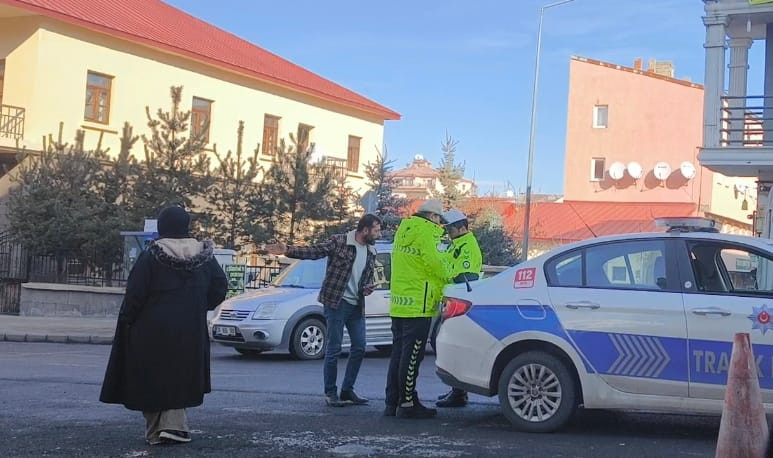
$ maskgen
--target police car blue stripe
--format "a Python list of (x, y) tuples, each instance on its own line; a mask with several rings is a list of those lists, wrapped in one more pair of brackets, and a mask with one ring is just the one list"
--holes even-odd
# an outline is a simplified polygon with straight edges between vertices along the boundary
[(687, 375), (686, 340), (681, 338), (586, 331), (570, 331), (568, 333), (599, 373), (613, 375), (680, 381), (687, 381)]
[(587, 372), (594, 373), (594, 369), (574, 343), (561, 324), (552, 307), (538, 304), (523, 305), (497, 306), (477, 305), (471, 308), (467, 315), (471, 319), (497, 339), (501, 340), (515, 333), (526, 331), (538, 331), (554, 335), (568, 342), (581, 356)]
[[(466, 315), (499, 341), (515, 333), (527, 331), (545, 332), (563, 339), (577, 351), (589, 373), (664, 380), (722, 385), (726, 385), (733, 343), (724, 341), (700, 340), (659, 336), (569, 330), (565, 330), (551, 306), (534, 304), (530, 305), (473, 306)], [(761, 389), (773, 389), (773, 345), (757, 345), (753, 349)]]
[[(689, 345), (690, 373), (691, 381), (696, 383), (717, 384), (726, 385), (732, 350), (732, 342), (701, 340), (690, 340)], [(773, 389), (773, 345), (763, 345), (755, 344), (752, 348), (759, 379), (760, 387), (764, 389)]]

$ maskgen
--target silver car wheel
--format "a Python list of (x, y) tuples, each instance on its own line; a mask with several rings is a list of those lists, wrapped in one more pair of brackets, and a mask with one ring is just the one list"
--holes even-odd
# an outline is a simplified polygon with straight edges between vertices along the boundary
[(325, 338), (323, 330), (317, 326), (311, 325), (304, 328), (301, 332), (300, 340), (302, 352), (309, 356), (317, 356), (324, 346)]
[(540, 364), (528, 364), (518, 368), (513, 374), (509, 381), (507, 390), (509, 403), (514, 413), (524, 420), (530, 422), (542, 422), (554, 416), (561, 405), (562, 395), (561, 383), (555, 373), (549, 368)]

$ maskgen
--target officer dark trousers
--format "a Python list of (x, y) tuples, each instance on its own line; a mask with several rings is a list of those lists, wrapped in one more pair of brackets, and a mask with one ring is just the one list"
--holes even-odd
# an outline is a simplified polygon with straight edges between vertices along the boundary
[(421, 405), (418, 398), (416, 388), (420, 365), (424, 357), (432, 319), (427, 317), (425, 318), (392, 318), (393, 345), (387, 378), (386, 395), (386, 401), (387, 409), (397, 407), (396, 411), (397, 417), (424, 418), (430, 418), (436, 415), (435, 409), (429, 409)]

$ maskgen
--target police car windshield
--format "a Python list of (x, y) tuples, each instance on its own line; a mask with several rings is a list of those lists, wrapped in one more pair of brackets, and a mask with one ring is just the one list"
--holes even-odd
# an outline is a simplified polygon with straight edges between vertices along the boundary
[(317, 289), (321, 288), (326, 266), (326, 258), (315, 260), (302, 260), (293, 264), (287, 268), (274, 280), (273, 285), (279, 287)]

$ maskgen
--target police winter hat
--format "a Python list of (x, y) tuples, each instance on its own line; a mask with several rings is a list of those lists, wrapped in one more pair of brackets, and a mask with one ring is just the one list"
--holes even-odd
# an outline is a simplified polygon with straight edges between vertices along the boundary
[(190, 217), (188, 213), (182, 208), (178, 206), (171, 206), (163, 209), (158, 216), (157, 225), (158, 233), (160, 238), (186, 238), (190, 237), (189, 231)]
[(439, 200), (431, 199), (426, 201), (419, 207), (418, 212), (422, 212), (433, 213), (442, 216), (443, 212), (442, 204)]
[(463, 221), (467, 219), (467, 217), (464, 213), (459, 210), (455, 209), (451, 209), (443, 214), (442, 217), (446, 224), (452, 224), (458, 222)]

